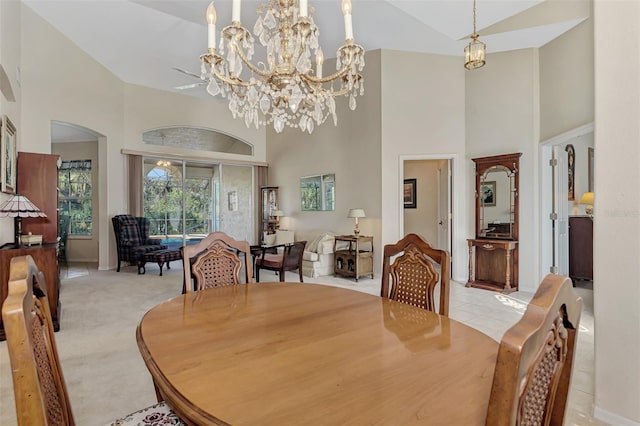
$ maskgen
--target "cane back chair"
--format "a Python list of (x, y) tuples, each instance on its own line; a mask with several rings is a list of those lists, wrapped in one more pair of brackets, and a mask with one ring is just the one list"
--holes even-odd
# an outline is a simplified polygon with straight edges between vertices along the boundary
[(267, 248), (262, 248), (260, 257), (256, 261), (256, 281), (260, 283), (260, 270), (264, 269), (278, 272), (280, 282), (285, 281), (285, 271), (293, 271), (298, 270), (299, 279), (302, 284), (303, 281), (302, 266), (304, 250), (306, 245), (306, 241), (298, 241), (293, 243), (287, 244), (282, 248), (282, 252), (271, 254), (267, 252)]
[(540, 285), (522, 318), (505, 333), (500, 343), (486, 421), (486, 425), (548, 425), (561, 426), (563, 422), (575, 351), (576, 340), (583, 300), (574, 293), (571, 280), (567, 277), (550, 274), (546, 276)]
[(252, 279), (252, 260), (249, 242), (243, 241), (238, 241), (223, 232), (215, 232), (210, 234), (198, 243), (182, 247), (184, 278), (186, 291), (201, 290), (207, 288), (241, 284), (240, 274), (243, 268), (245, 272), (244, 283), (250, 283)]
[[(381, 292), (381, 296), (387, 298), (435, 312), (436, 308), (434, 297), (436, 284), (440, 283), (438, 314), (448, 316), (449, 309), (450, 273), (450, 254), (446, 251), (433, 248), (424, 238), (416, 234), (408, 234), (395, 244), (384, 245), (383, 270)], [(440, 273), (436, 269), (435, 264), (439, 265)], [(396, 257), (391, 265), (391, 257)], [(389, 282), (391, 277), (391, 286)]]
[[(47, 297), (45, 291), (44, 275), (39, 271), (31, 256), (19, 256), (11, 259), (8, 295), (2, 307), (2, 313), (12, 373), (18, 426), (71, 425), (75, 424), (57, 350)], [(110, 425), (115, 426), (164, 424), (183, 425), (185, 424), (174, 414), (163, 401), (115, 421)]]

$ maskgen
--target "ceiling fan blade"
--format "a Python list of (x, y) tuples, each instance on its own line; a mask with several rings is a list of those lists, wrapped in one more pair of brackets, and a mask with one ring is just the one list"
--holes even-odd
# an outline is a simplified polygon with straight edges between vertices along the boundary
[(202, 86), (206, 83), (202, 82), (199, 82), (201, 83), (196, 83), (178, 86), (174, 87), (175, 90), (185, 90)]
[(200, 80), (200, 75), (198, 75), (189, 71), (183, 69), (178, 67), (172, 67), (172, 69), (179, 72), (189, 76), (192, 77), (196, 78)]

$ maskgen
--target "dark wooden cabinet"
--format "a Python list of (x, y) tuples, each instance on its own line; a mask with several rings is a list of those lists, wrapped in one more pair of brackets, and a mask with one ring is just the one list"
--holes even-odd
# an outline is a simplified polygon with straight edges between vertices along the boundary
[[(8, 295), (8, 283), (11, 258), (18, 256), (31, 255), (39, 269), (44, 275), (46, 283), (46, 288), (54, 329), (59, 330), (60, 313), (59, 292), (58, 246), (57, 242), (58, 232), (58, 155), (22, 152), (18, 152), (17, 161), (17, 189), (20, 194), (27, 197), (31, 202), (48, 216), (44, 218), (22, 218), (22, 233), (26, 234), (30, 232), (34, 235), (42, 235), (43, 244), (29, 247), (23, 246), (15, 247), (11, 244), (9, 248), (0, 249), (0, 305)], [(0, 341), (5, 339), (4, 327), (0, 319)]]
[(467, 240), (469, 249), (469, 274), (467, 286), (508, 293), (518, 290), (518, 240), (519, 218), (519, 160), (522, 153), (514, 153), (488, 157), (473, 158), (476, 173), (475, 198), (475, 238)]
[(571, 216), (569, 219), (569, 274), (572, 280), (580, 279), (593, 280), (593, 221), (591, 217), (587, 216)]
[[(0, 249), (0, 305), (3, 304), (8, 294), (8, 284), (11, 258), (18, 256), (31, 255), (39, 269), (43, 273), (45, 278), (47, 295), (55, 332), (59, 329), (60, 314), (59, 293), (60, 284), (57, 257), (57, 243), (38, 246)], [(0, 340), (5, 340), (4, 326), (0, 317)]]
[(23, 152), (19, 152), (17, 158), (17, 187), (20, 194), (26, 197), (36, 206), (48, 216), (46, 218), (22, 218), (22, 233), (26, 234), (30, 232), (34, 235), (43, 235), (43, 242), (56, 242), (58, 235), (58, 162), (60, 157), (56, 155)]
[(508, 293), (518, 290), (518, 241), (508, 240), (468, 239), (469, 253), (469, 280), (466, 287), (473, 287), (480, 288)]

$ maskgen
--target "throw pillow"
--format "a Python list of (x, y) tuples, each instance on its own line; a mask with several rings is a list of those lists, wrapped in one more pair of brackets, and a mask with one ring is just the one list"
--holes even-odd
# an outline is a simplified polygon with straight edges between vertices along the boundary
[(324, 236), (323, 234), (316, 236), (311, 242), (307, 244), (305, 250), (311, 252), (317, 252), (318, 245)]

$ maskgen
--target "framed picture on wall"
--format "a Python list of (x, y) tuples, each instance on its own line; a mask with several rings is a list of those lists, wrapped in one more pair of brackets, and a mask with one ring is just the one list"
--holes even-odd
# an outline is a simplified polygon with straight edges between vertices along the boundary
[(16, 128), (6, 115), (2, 117), (0, 133), (0, 141), (1, 159), (0, 174), (2, 182), (1, 187), (2, 192), (11, 194), (15, 194), (16, 190)]
[(496, 181), (486, 181), (481, 183), (480, 188), (480, 202), (482, 206), (496, 206)]
[(228, 210), (231, 211), (238, 211), (238, 196), (237, 191), (231, 191), (229, 192), (228, 193)]
[(416, 193), (416, 184), (417, 180), (414, 178), (410, 179), (404, 179), (403, 198), (404, 208), (416, 208), (417, 204)]

